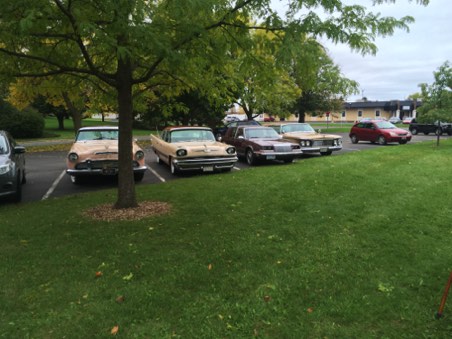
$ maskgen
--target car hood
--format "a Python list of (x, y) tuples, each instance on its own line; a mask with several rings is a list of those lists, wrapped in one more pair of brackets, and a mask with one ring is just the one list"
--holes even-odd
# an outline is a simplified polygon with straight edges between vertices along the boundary
[(328, 140), (341, 138), (341, 136), (332, 134), (315, 133), (307, 132), (290, 132), (283, 134), (284, 139), (285, 138), (295, 139), (306, 140), (306, 139), (313, 140)]
[(261, 146), (265, 146), (282, 145), (291, 145), (291, 143), (286, 140), (278, 139), (262, 139), (254, 138), (252, 139), (248, 139), (246, 140), (250, 143), (253, 143)]
[[(90, 140), (88, 141), (79, 141), (74, 143), (71, 148), (70, 153), (73, 152), (77, 153), (79, 155), (94, 155), (103, 156), (101, 155), (110, 156), (117, 156), (118, 152), (118, 140)], [(133, 143), (133, 151), (134, 153), (141, 148), (135, 143)]]

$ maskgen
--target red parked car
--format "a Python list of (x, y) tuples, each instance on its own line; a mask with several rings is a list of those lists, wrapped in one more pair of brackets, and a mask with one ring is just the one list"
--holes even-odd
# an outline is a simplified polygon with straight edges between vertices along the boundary
[(410, 132), (404, 129), (399, 128), (387, 121), (375, 120), (369, 121), (356, 123), (351, 129), (349, 134), (352, 143), (356, 144), (360, 141), (369, 141), (373, 143), (377, 142), (381, 145), (394, 142), (401, 144), (405, 144), (411, 140), (412, 136)]

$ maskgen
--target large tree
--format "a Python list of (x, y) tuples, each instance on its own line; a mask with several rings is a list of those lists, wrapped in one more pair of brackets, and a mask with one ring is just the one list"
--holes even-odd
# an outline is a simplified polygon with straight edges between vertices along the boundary
[[(382, 17), (361, 6), (345, 6), (340, 0), (289, 0), (285, 20), (270, 8), (271, 0), (101, 0), (2, 0), (1, 4), (0, 25), (0, 53), (2, 57), (0, 73), (8, 77), (45, 77), (64, 74), (91, 79), (95, 78), (111, 88), (115, 93), (119, 118), (119, 167), (118, 196), (115, 206), (119, 208), (136, 207), (137, 203), (132, 170), (132, 131), (134, 98), (145, 90), (151, 90), (164, 81), (171, 79), (175, 82), (196, 83), (207, 64), (216, 64), (221, 69), (222, 58), (231, 47), (241, 41), (241, 36), (251, 29), (265, 29), (275, 31), (285, 31), (287, 47), (295, 41), (287, 37), (308, 34), (314, 36), (323, 35), (335, 42), (347, 43), (352, 49), (365, 53), (375, 52), (374, 38), (389, 35), (397, 28), (405, 28), (413, 20), (410, 16), (399, 19)], [(324, 20), (316, 14), (319, 8), (325, 10), (327, 16)], [(251, 18), (260, 24), (250, 26)], [(391, 2), (393, 0), (378, 0), (374, 3)], [(417, 0), (418, 3), (427, 4), (429, 0)]]

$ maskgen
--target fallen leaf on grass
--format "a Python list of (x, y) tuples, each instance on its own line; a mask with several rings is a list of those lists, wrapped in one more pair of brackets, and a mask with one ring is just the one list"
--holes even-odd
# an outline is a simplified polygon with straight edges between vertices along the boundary
[(129, 273), (129, 274), (123, 277), (121, 278), (126, 281), (130, 281), (133, 277), (133, 273)]
[(112, 335), (116, 335), (117, 334), (119, 330), (119, 326), (115, 325), (117, 326), (115, 326), (111, 329), (111, 333)]
[(313, 308), (309, 307), (307, 310), (308, 313), (312, 313), (313, 312)]
[(116, 302), (119, 303), (123, 303), (125, 299), (125, 297), (121, 295), (122, 296), (118, 296), (116, 299)]
[(100, 271), (98, 271), (95, 273), (95, 277), (98, 278), (102, 276), (104, 274)]
[(212, 264), (209, 264), (208, 266), (208, 270), (211, 270), (213, 268)]

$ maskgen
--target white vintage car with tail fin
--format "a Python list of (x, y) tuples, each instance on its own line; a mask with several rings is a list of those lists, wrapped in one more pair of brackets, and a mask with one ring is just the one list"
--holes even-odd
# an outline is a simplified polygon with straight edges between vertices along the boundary
[(213, 133), (211, 129), (206, 127), (178, 126), (166, 127), (159, 135), (151, 135), (151, 140), (152, 148), (156, 155), (158, 163), (166, 163), (170, 167), (172, 175), (182, 171), (201, 171), (205, 172), (224, 171), (230, 171), (238, 160), (235, 147), (216, 141)]

